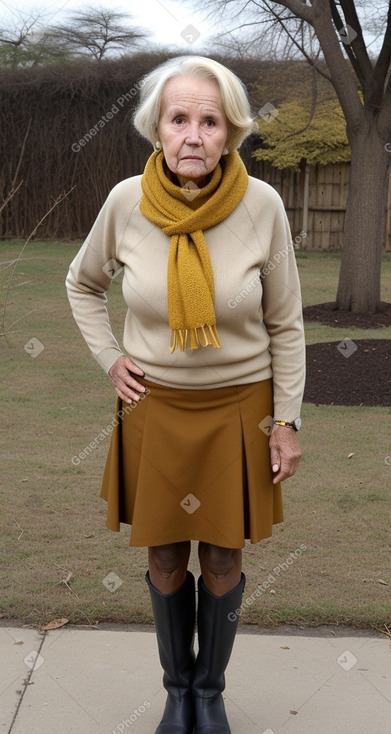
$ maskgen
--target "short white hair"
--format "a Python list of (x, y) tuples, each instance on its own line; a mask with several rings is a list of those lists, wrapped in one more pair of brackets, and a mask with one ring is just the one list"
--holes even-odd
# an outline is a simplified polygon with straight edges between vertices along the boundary
[(216, 61), (203, 56), (184, 56), (171, 59), (155, 68), (142, 79), (140, 101), (133, 118), (134, 124), (139, 133), (155, 145), (158, 139), (158, 126), (160, 115), (161, 99), (164, 86), (170, 79), (180, 76), (194, 76), (214, 80), (218, 85), (220, 90), (224, 112), (227, 119), (228, 129), (228, 135), (226, 145), (230, 151), (238, 148), (246, 137), (255, 131), (255, 125), (253, 120), (245, 87), (239, 78), (231, 71), (223, 65)]

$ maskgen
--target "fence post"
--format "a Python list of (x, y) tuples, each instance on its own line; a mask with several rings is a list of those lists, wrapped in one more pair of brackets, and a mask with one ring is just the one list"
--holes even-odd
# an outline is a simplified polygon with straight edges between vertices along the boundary
[(391, 252), (391, 170), (390, 168), (388, 188), (387, 207), (387, 219), (386, 232), (385, 249), (387, 252)]
[(306, 159), (305, 163), (304, 178), (303, 203), (302, 226), (302, 232), (308, 233), (308, 224), (309, 202), (309, 192), (310, 172), (310, 168)]

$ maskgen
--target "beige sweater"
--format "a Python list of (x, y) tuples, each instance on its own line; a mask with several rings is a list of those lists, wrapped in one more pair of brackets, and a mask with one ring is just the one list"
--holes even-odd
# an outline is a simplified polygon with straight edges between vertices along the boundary
[[(170, 332), (167, 309), (167, 264), (170, 238), (140, 213), (141, 175), (121, 181), (111, 192), (101, 210), (87, 239), (72, 263), (66, 281), (68, 294), (74, 317), (93, 355), (107, 372), (121, 354), (127, 353), (144, 371), (147, 380), (176, 388), (203, 389), (255, 382), (273, 377), (274, 401), (274, 419), (290, 420), (299, 416), (304, 386), (305, 352), (300, 288), (291, 236), (282, 201), (274, 189), (262, 181), (249, 177), (249, 186), (240, 204), (222, 223), (205, 231), (215, 280), (215, 308), (221, 348), (207, 347), (170, 354)], [(123, 266), (123, 295), (128, 308), (124, 328), (122, 350), (113, 335), (108, 316), (105, 294), (119, 266)]]

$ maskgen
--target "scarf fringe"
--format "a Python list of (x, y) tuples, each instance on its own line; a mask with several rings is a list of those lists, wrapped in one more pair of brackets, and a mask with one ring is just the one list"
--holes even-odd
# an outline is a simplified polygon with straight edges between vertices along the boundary
[(170, 350), (171, 355), (177, 347), (181, 351), (185, 351), (186, 348), (194, 349), (198, 349), (199, 345), (203, 347), (210, 345), (219, 348), (221, 347), (217, 331), (216, 325), (203, 324), (203, 326), (187, 329), (178, 329), (172, 330), (172, 340)]

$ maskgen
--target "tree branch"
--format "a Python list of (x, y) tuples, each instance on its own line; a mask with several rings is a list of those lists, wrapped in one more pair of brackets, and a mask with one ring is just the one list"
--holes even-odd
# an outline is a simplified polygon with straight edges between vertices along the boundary
[(15, 174), (11, 183), (11, 190), (15, 190), (16, 182), (22, 162), (24, 155), (27, 139), (30, 132), (32, 118), (30, 118), (26, 132), (23, 141), (19, 158), (16, 169)]
[(330, 0), (313, 0), (312, 8), (314, 12), (313, 25), (323, 52), (331, 76), (332, 82), (349, 127), (355, 127), (360, 124), (363, 116), (363, 107), (359, 97), (355, 77), (350, 73), (341, 47), (341, 43), (333, 24), (331, 16)]
[(288, 36), (292, 42), (304, 57), (311, 67), (315, 69), (323, 76), (330, 81), (331, 81), (330, 75), (329, 75), (316, 64), (316, 62), (307, 52), (304, 45), (304, 42), (299, 43), (292, 33), (289, 30), (285, 22), (283, 22), (290, 18), (283, 18), (279, 16), (271, 5), (265, 0), (264, 4), (270, 13), (280, 25), (282, 29)]
[[(384, 37), (382, 47), (375, 66), (373, 74), (373, 91), (374, 99), (381, 100), (386, 82), (386, 80), (390, 70), (391, 56), (391, 2), (388, 11), (386, 31)], [(390, 85), (390, 82), (388, 82), (388, 89)]]
[(0, 205), (0, 214), (12, 199), (22, 184), (24, 180), (20, 181), (18, 185), (16, 185), (12, 184), (9, 192), (6, 196), (5, 198)]
[[(345, 45), (345, 49), (348, 56), (363, 87), (365, 87), (365, 83), (371, 79), (373, 70), (372, 64), (368, 55), (360, 21), (358, 17), (355, 5), (353, 0), (339, 0), (343, 10), (346, 23), (358, 34), (351, 42)], [(331, 7), (336, 9), (336, 0), (330, 0)], [(342, 25), (336, 30), (341, 30), (344, 23)]]
[(304, 20), (313, 26), (313, 22), (314, 12), (313, 7), (307, 5), (301, 0), (276, 0), (277, 4), (278, 4), (292, 11), (294, 15)]
[(391, 75), (388, 80), (388, 81), (384, 95), (383, 102), (382, 106), (380, 111), (378, 124), (380, 133), (387, 142), (391, 143)]
[[(330, 5), (331, 15), (336, 29), (340, 33), (344, 26), (348, 25), (358, 34), (356, 39), (353, 42), (345, 43), (345, 51), (363, 88), (365, 87), (365, 84), (368, 73), (372, 72), (372, 67), (367, 54), (360, 24), (356, 14), (356, 24), (352, 12), (350, 18), (349, 13), (345, 12), (344, 5), (341, 3), (340, 5), (344, 11), (344, 18), (342, 18), (335, 0), (330, 0)], [(361, 36), (361, 40), (364, 47), (365, 55), (369, 65), (365, 72), (363, 67), (367, 67), (365, 60), (364, 59), (364, 64), (360, 63), (357, 53), (358, 48), (357, 39), (360, 34)]]

